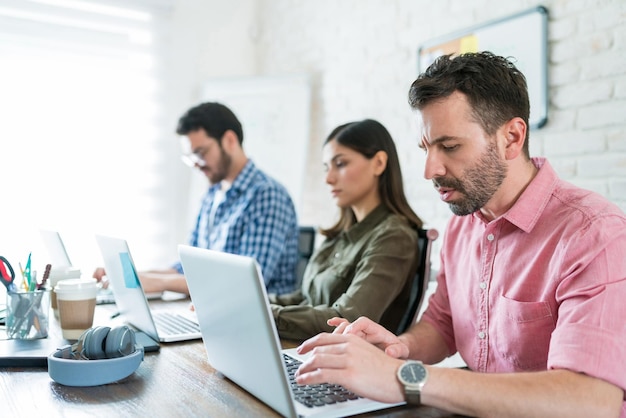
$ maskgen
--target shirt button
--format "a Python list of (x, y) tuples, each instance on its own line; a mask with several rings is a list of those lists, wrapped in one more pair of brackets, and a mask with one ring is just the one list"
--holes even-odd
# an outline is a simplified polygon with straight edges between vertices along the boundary
[(493, 234), (489, 234), (487, 237), (488, 241), (492, 241), (494, 240), (494, 236)]
[(484, 290), (485, 288), (486, 290), (487, 284), (485, 282), (480, 282), (479, 287)]
[(486, 333), (482, 331), (481, 330), (478, 334), (479, 339), (484, 339), (486, 337)]
[(335, 253), (334, 256), (335, 258), (339, 258), (340, 257), (340, 253)]

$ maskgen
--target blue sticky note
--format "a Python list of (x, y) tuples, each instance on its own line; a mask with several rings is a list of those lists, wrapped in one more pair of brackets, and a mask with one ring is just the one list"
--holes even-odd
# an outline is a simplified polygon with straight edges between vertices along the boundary
[(119, 253), (123, 274), (124, 280), (126, 288), (136, 288), (140, 287), (139, 279), (132, 262), (129, 253)]

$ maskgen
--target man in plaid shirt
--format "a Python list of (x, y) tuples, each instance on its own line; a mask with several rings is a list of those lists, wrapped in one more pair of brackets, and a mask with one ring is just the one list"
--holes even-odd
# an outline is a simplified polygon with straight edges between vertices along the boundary
[[(182, 156), (185, 163), (202, 171), (211, 183), (203, 201), (188, 243), (193, 246), (253, 257), (260, 264), (268, 293), (280, 294), (293, 291), (296, 281), (298, 226), (294, 204), (284, 186), (258, 169), (246, 155), (242, 147), (243, 133), (241, 123), (229, 108), (219, 103), (209, 102), (190, 108), (179, 120), (177, 133), (187, 137), (191, 153)], [(139, 277), (146, 293), (159, 292), (166, 290), (189, 294), (180, 261), (168, 269), (139, 272)], [(104, 274), (104, 270), (99, 268), (93, 275), (99, 280)]]

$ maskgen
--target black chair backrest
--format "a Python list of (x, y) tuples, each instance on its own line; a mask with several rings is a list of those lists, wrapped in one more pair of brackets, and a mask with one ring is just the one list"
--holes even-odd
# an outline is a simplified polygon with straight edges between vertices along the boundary
[(296, 278), (297, 284), (296, 288), (300, 287), (305, 269), (308, 262), (314, 251), (316, 232), (315, 228), (310, 226), (299, 226), (298, 249), (298, 260), (296, 274)]
[(432, 243), (437, 239), (439, 234), (436, 229), (418, 229), (419, 265), (411, 289), (411, 293), (409, 301), (409, 307), (400, 323), (396, 334), (398, 335), (406, 331), (417, 319), (426, 292), (428, 287), (428, 283), (430, 279), (430, 271), (431, 263), (430, 258)]

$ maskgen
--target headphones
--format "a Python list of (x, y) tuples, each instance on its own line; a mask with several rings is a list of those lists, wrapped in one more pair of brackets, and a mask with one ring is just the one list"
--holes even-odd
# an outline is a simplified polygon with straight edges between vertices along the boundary
[(68, 386), (96, 386), (115, 382), (131, 375), (139, 366), (143, 358), (144, 351), (142, 346), (136, 343), (136, 337), (133, 330), (126, 325), (113, 328), (100, 326), (86, 330), (74, 344), (61, 347), (48, 356), (48, 372), (51, 378), (58, 383)]

